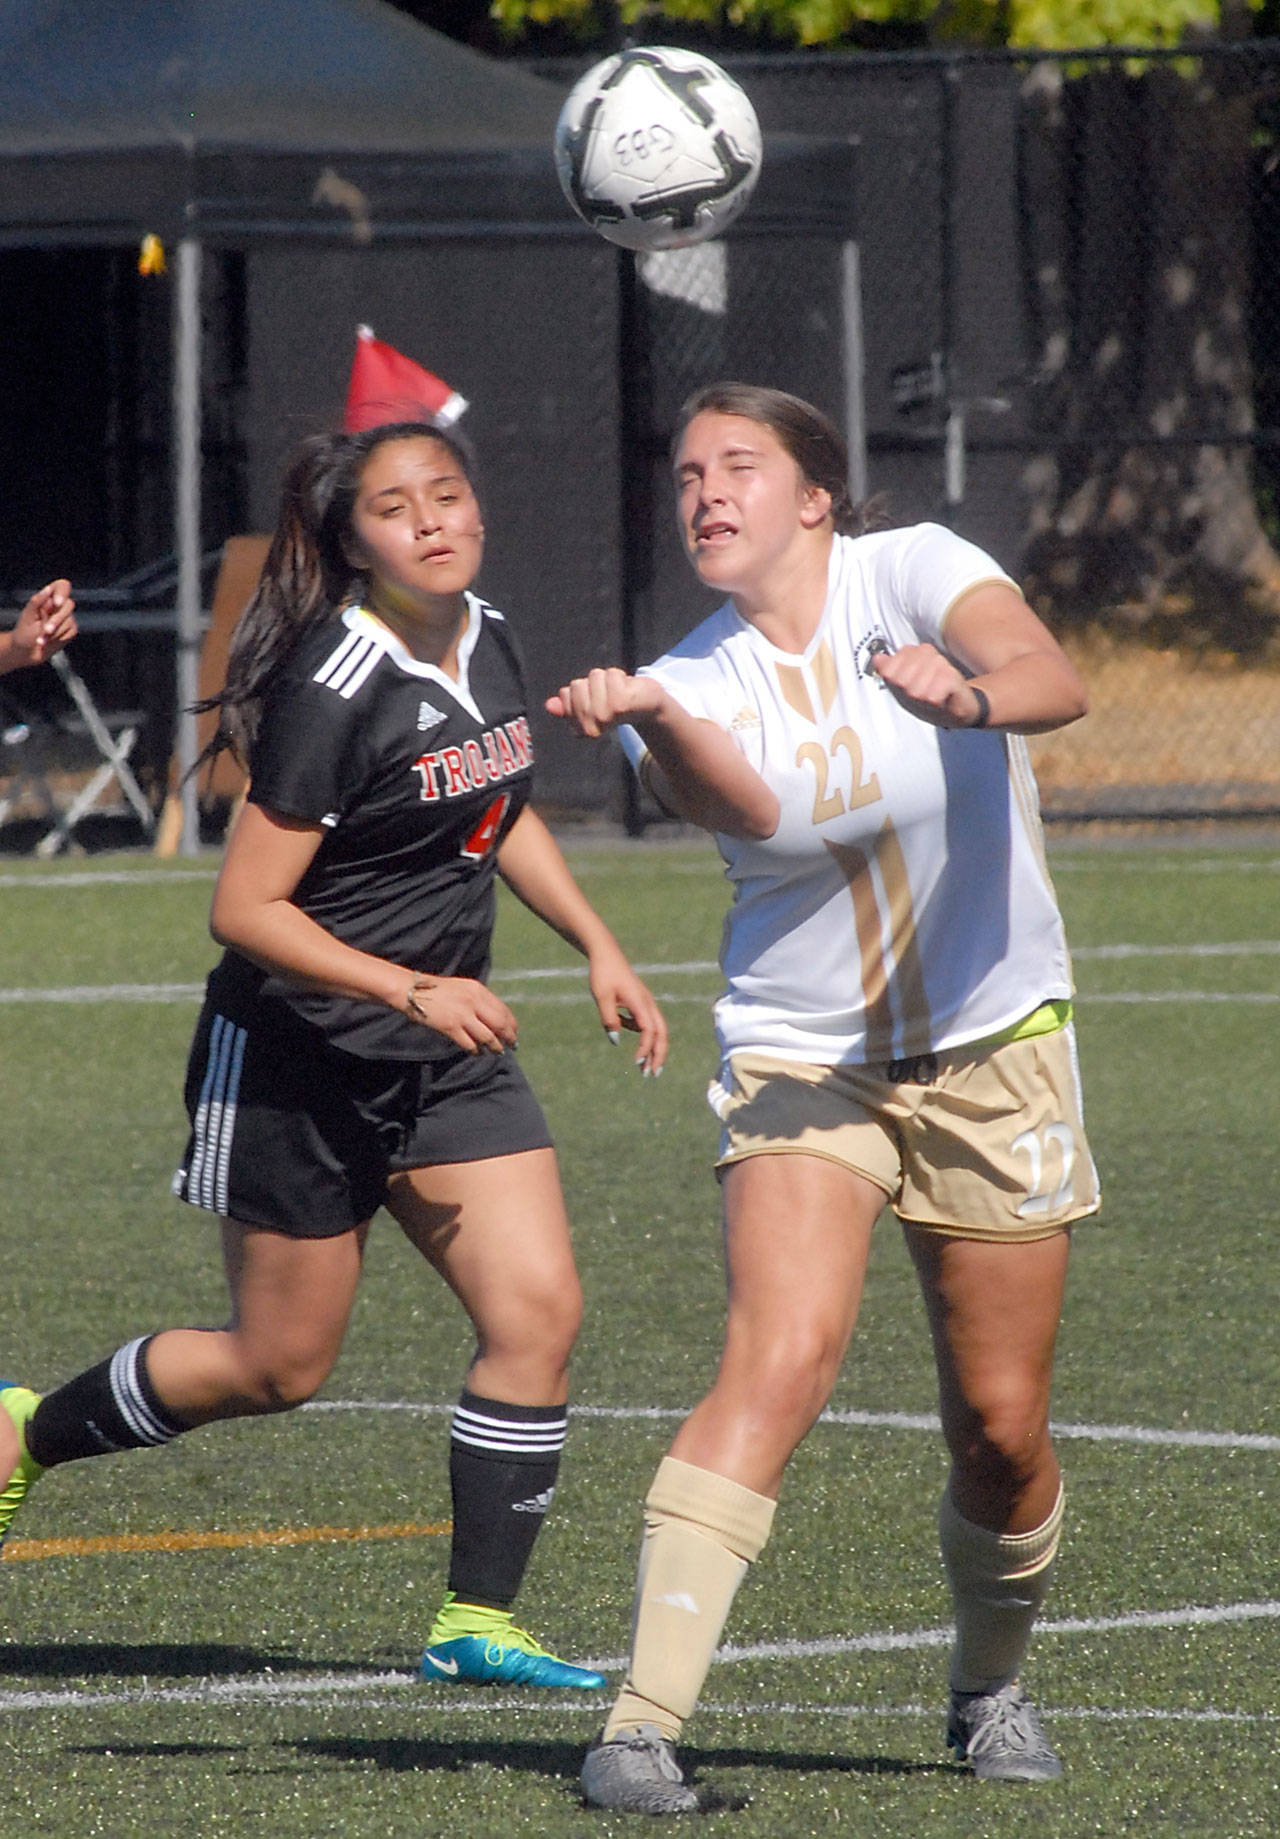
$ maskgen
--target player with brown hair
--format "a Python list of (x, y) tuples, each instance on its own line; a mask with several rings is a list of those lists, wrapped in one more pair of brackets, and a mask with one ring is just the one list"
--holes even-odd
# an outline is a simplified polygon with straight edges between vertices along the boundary
[(698, 576), (728, 597), (686, 640), (638, 675), (599, 669), (564, 686), (547, 706), (591, 738), (615, 726), (660, 804), (714, 833), (734, 890), (721, 953), (727, 987), (715, 1009), (722, 1062), (709, 1096), (719, 1119), (729, 1309), (724, 1351), (714, 1386), (681, 1427), (648, 1495), (628, 1677), (581, 1775), (590, 1805), (673, 1815), (698, 1807), (674, 1757), (743, 1574), (767, 1541), (786, 1464), (825, 1406), (855, 1324), (873, 1225), (887, 1202), (900, 1217), (929, 1316), (951, 1470), (938, 1525), (956, 1617), (946, 1738), (979, 1776), (1039, 1781), (1061, 1768), (1018, 1677), (1059, 1541), (1063, 1489), (1049, 1431), (1050, 1380), (1073, 1222), (1097, 1208), (1097, 1182), (1083, 1132), (1070, 1014), (1073, 985), (1064, 934), (1046, 870), (1035, 789), (1021, 736), (1076, 720), (1087, 701), (1075, 669), (1000, 566), (938, 525), (872, 530), (849, 496), (844, 441), (812, 405), (772, 390), (731, 383), (700, 391), (681, 411), (673, 453), (681, 533)]
[(485, 535), (469, 454), (456, 436), (424, 424), (397, 423), (307, 441), (291, 466), (261, 583), (236, 629), (216, 746), (234, 737), (252, 768), (248, 799), (232, 831), (213, 898), (211, 929), (226, 951), (210, 976), (187, 1071), (191, 1140), (174, 1191), (219, 1216), (232, 1310), (225, 1326), (148, 1333), (42, 1398), (17, 1385), (0, 1390), (0, 1537), (42, 1470), (80, 1458), (163, 1443), (212, 1420), (288, 1410), (314, 1395), (341, 1348), (372, 1216), (383, 1205), (468, 1311), (478, 1343), (452, 1423), (453, 1526), (448, 1591), (421, 1661), (425, 1679), (600, 1688), (602, 1676), (556, 1659), (513, 1622), (511, 1607), (554, 1490), (567, 1424), (567, 1365), (580, 1320), (580, 1295), (551, 1136), (515, 1055), (517, 1018), (487, 984), (497, 876), (585, 956), (591, 993), (609, 1037), (633, 1029), (643, 1071), (660, 1071), (667, 1041), (662, 1016), (529, 804), (534, 755), (517, 648), (504, 617), (473, 592)]

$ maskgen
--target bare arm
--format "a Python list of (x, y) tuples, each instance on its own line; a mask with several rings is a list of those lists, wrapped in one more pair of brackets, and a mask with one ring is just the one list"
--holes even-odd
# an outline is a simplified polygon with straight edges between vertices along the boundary
[(323, 839), (323, 827), (301, 823), (247, 802), (235, 824), (214, 893), (210, 925), (215, 940), (233, 947), (258, 965), (304, 987), (383, 1004), (443, 1034), (468, 1051), (500, 1051), (516, 1039), (516, 1023), (505, 1003), (472, 979), (426, 976), (343, 943), (297, 906), (293, 896)]
[(968, 677), (931, 644), (917, 645), (873, 657), (873, 667), (905, 707), (921, 719), (943, 728), (975, 726), (982, 706), (973, 689), (981, 690), (989, 705), (988, 726), (1023, 734), (1046, 732), (1068, 724), (1087, 713), (1088, 699), (1084, 684), (1060, 646), (1017, 590), (1005, 583), (987, 581), (959, 599), (947, 620), (946, 637), (949, 648), (972, 675)]
[(46, 661), (75, 637), (77, 630), (69, 580), (59, 579), (48, 584), (33, 595), (22, 610), (15, 625), (9, 632), (0, 634), (0, 674)]
[(639, 1035), (636, 1061), (646, 1073), (659, 1073), (667, 1055), (667, 1032), (664, 1018), (647, 988), (636, 975), (608, 927), (586, 900), (548, 828), (527, 805), (498, 848), (498, 867), (504, 881), (528, 908), (587, 958), (589, 983), (605, 1030), (614, 1039), (622, 1027)]
[(655, 794), (670, 810), (703, 828), (743, 839), (766, 839), (775, 832), (781, 813), (777, 797), (725, 732), (714, 723), (689, 714), (654, 678), (630, 676), (618, 669), (594, 670), (586, 677), (573, 680), (547, 701), (548, 712), (571, 721), (580, 734), (593, 739), (621, 721), (633, 726), (645, 742), (653, 761)]

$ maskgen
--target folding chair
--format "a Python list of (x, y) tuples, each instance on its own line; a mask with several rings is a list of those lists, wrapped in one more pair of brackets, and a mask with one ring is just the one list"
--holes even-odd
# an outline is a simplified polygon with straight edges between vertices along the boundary
[[(149, 837), (155, 829), (155, 814), (132, 771), (130, 759), (146, 718), (142, 711), (101, 712), (66, 653), (60, 651), (49, 660), (76, 711), (74, 715), (35, 714), (10, 722), (2, 735), (6, 750), (20, 746), (24, 750), (0, 800), (0, 823), (24, 803), (35, 803), (39, 815), (55, 820), (36, 846), (36, 856), (50, 858), (68, 844), (79, 822), (95, 808), (113, 779)], [(99, 760), (87, 781), (61, 809), (49, 779), (58, 766), (59, 736), (87, 736)]]
[(147, 836), (153, 834), (157, 819), (132, 770), (130, 759), (146, 717), (139, 711), (101, 713), (65, 653), (59, 651), (48, 662), (60, 676), (101, 759), (89, 779), (60, 814), (52, 829), (39, 841), (35, 854), (45, 858), (55, 855), (66, 845), (80, 820), (95, 808), (103, 792), (114, 778), (124, 799), (137, 815)]

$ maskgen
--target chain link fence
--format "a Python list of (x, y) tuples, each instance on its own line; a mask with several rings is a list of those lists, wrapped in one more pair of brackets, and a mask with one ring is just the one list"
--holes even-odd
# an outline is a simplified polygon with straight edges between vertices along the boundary
[[(854, 140), (860, 353), (852, 352), (839, 275), (782, 242), (771, 248), (734, 233), (722, 244), (641, 261), (630, 355), (636, 422), (653, 467), (652, 514), (631, 527), (635, 655), (650, 657), (705, 609), (674, 548), (662, 460), (678, 401), (699, 383), (734, 374), (796, 390), (851, 424), (869, 490), (886, 493), (897, 521), (936, 517), (993, 551), (1086, 670), (1094, 709), (1087, 722), (1033, 744), (1048, 814), (1138, 816), (1280, 811), (1280, 44), (1255, 43), (1186, 54), (727, 55), (723, 61), (751, 95), (767, 135), (798, 133)], [(862, 397), (853, 410), (849, 368), (861, 363)], [(567, 79), (582, 67), (539, 66)]]
[[(836, 143), (837, 198), (852, 197), (851, 221), (747, 213), (722, 242), (635, 259), (591, 237), (388, 246), (322, 258), (310, 248), (209, 259), (205, 541), (267, 526), (279, 453), (333, 410), (358, 318), (429, 363), (469, 396), (493, 531), (484, 589), (515, 615), (529, 660), (534, 706), (573, 669), (653, 658), (711, 607), (677, 547), (667, 454), (677, 407), (693, 388), (725, 376), (770, 383), (810, 398), (850, 432), (856, 493), (884, 493), (898, 522), (938, 518), (985, 547), (1010, 569), (1083, 667), (1092, 691), (1090, 718), (1033, 743), (1046, 812), (1054, 817), (1280, 813), (1280, 44), (1259, 42), (1183, 55), (811, 54), (724, 57), (755, 102), (776, 177), (798, 144)], [(119, 349), (101, 393), (101, 450), (130, 459), (113, 496), (60, 492), (117, 535), (103, 572), (151, 562), (157, 548), (163, 365), (141, 322)], [(165, 639), (107, 632), (80, 642), (76, 656), (101, 703), (150, 711), (138, 762), (162, 786), (173, 705)], [(596, 751), (574, 747), (548, 718), (537, 730), (544, 794), (556, 809), (644, 820), (629, 773), (604, 774)], [(120, 324), (133, 282), (112, 269), (86, 318)], [(15, 269), (6, 293), (14, 328), (29, 328), (29, 295)], [(34, 672), (20, 682), (24, 699), (58, 690)], [(583, 61), (535, 66), (567, 83)], [(100, 459), (83, 440), (75, 463), (87, 473)]]

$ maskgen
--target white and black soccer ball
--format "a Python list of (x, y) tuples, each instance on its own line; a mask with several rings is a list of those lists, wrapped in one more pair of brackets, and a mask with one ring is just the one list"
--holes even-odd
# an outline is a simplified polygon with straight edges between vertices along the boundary
[(742, 212), (756, 183), (761, 163), (761, 133), (752, 104), (743, 89), (711, 59), (692, 51), (673, 47), (641, 47), (614, 54), (597, 64), (576, 82), (562, 109), (555, 132), (555, 158), (561, 184), (573, 209), (601, 235), (632, 250), (649, 251), (678, 248), (717, 236)]

